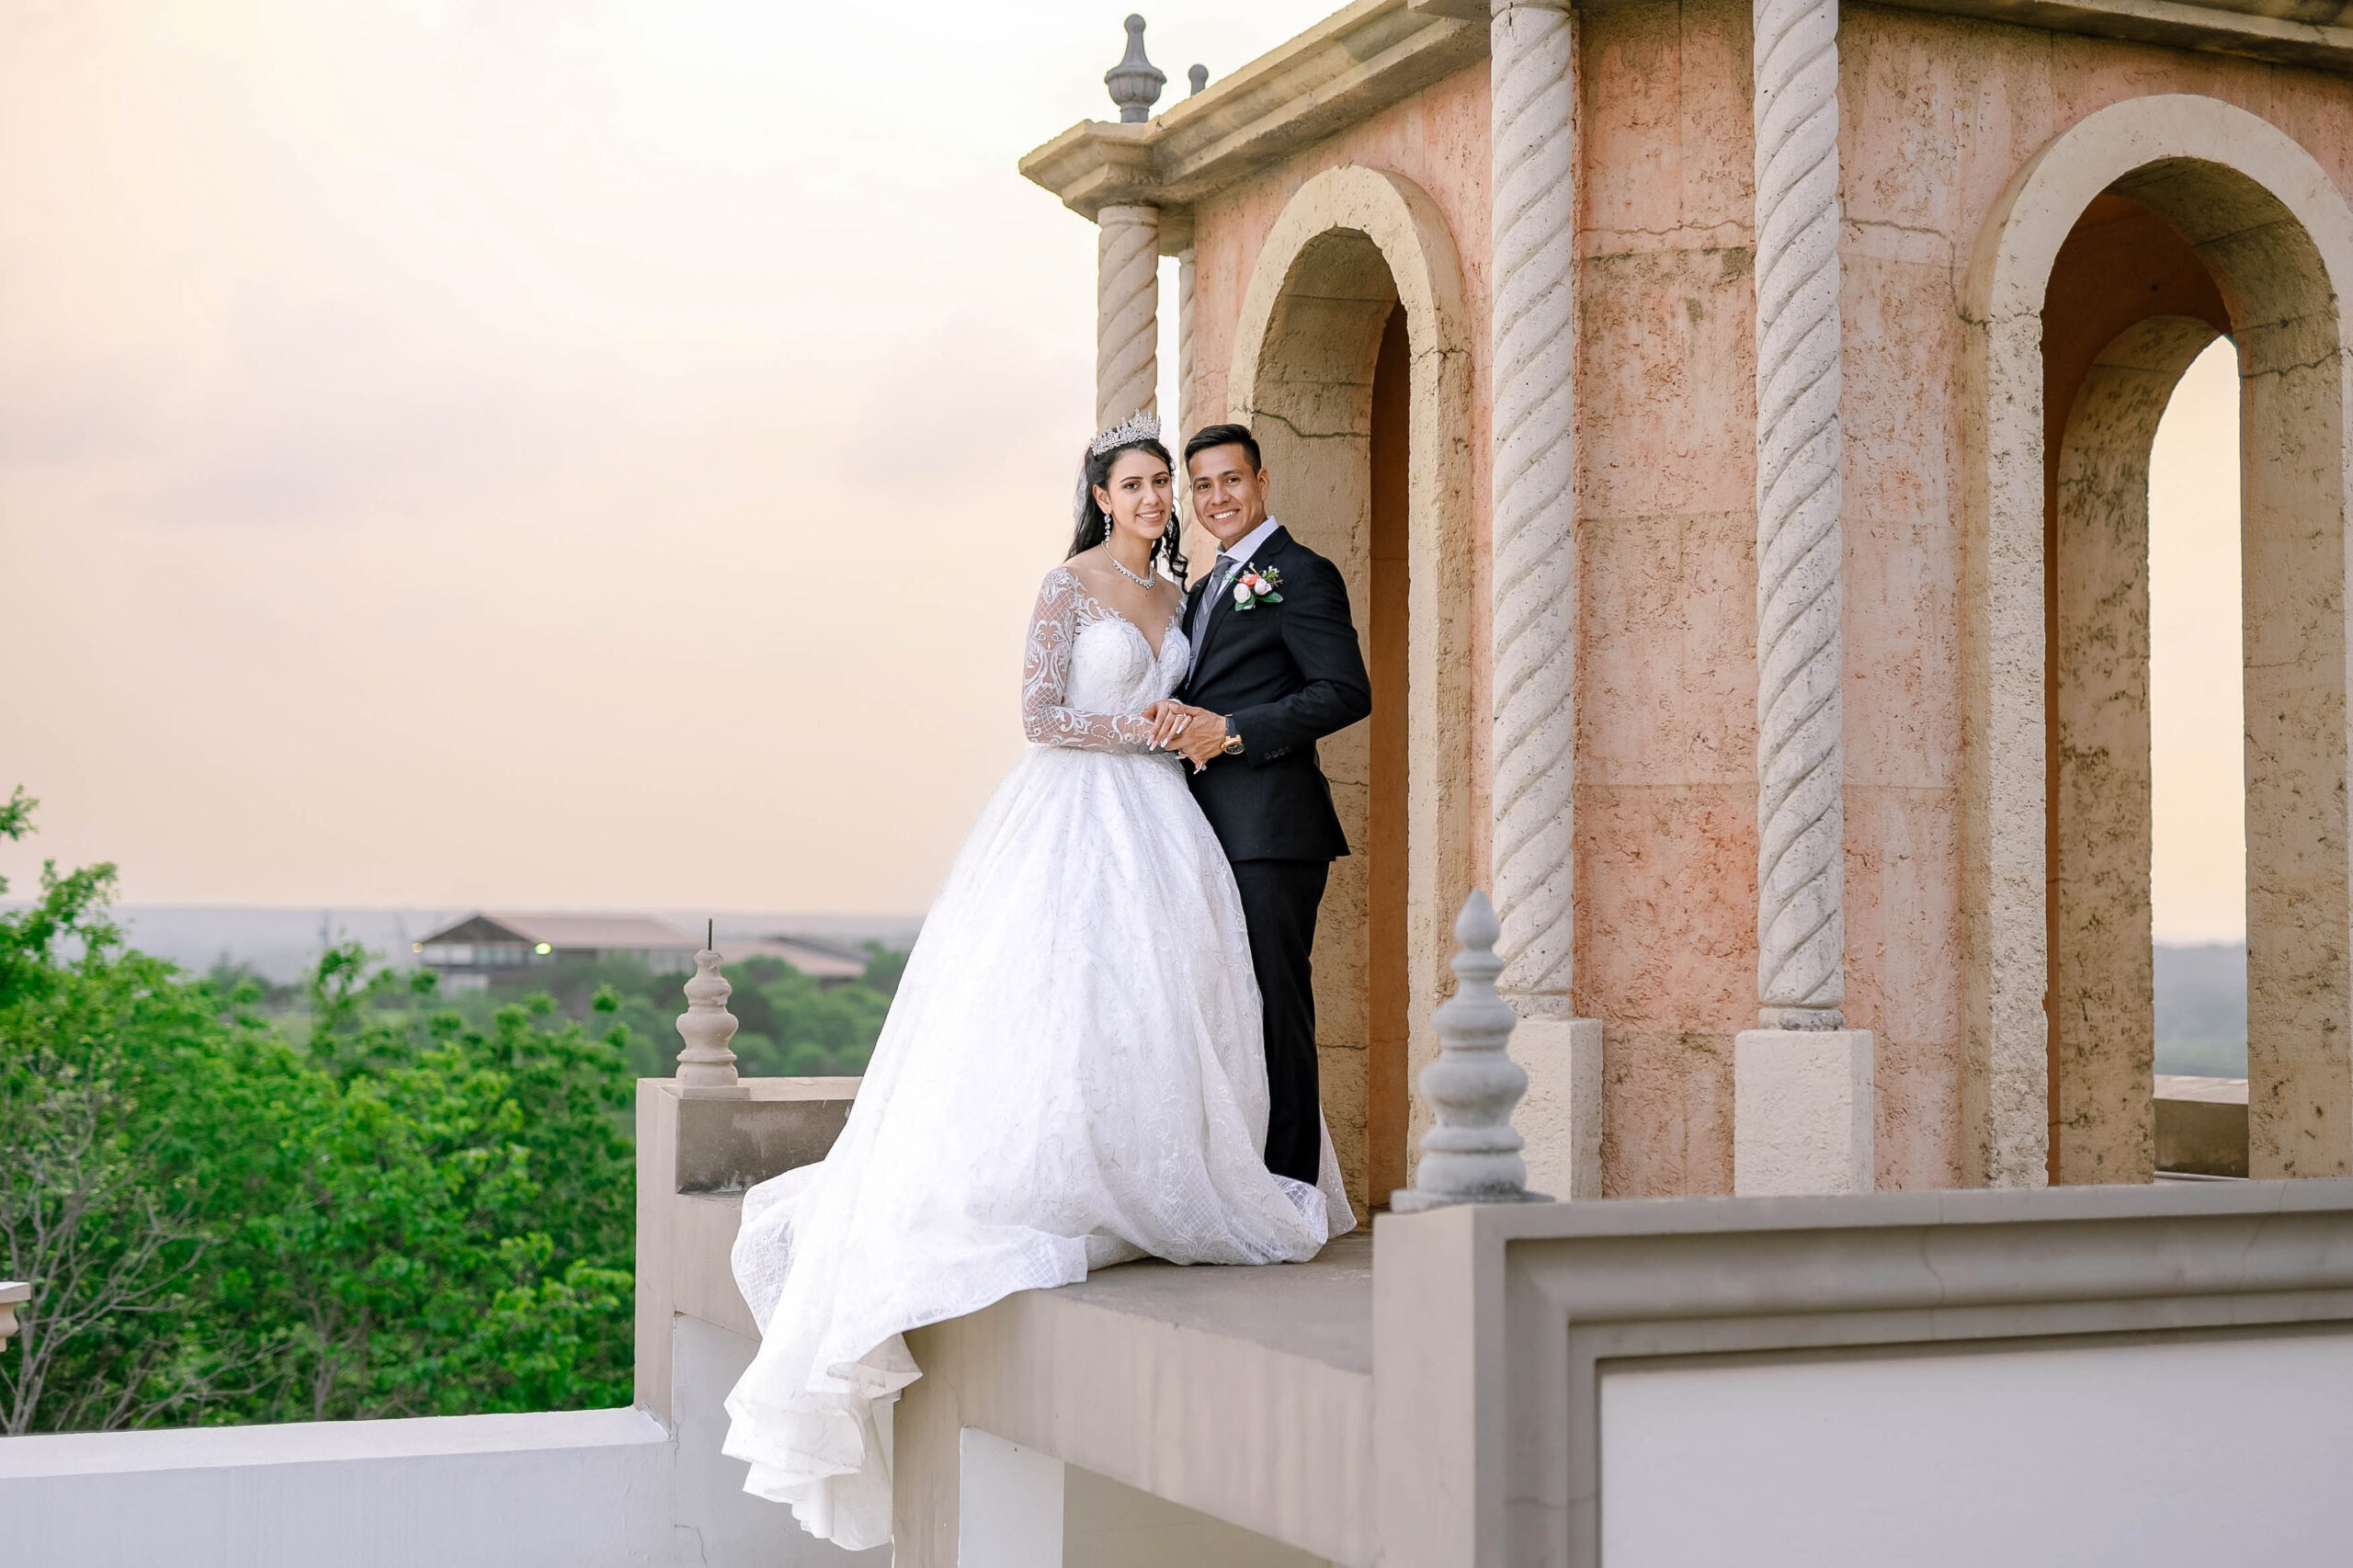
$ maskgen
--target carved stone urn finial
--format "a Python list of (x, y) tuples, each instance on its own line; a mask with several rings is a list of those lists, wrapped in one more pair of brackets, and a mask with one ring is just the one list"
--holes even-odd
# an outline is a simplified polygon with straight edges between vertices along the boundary
[(1528, 1192), (1521, 1138), (1511, 1126), (1511, 1111), (1527, 1089), (1527, 1074), (1508, 1056), (1507, 1046), (1518, 1015), (1498, 994), (1495, 983), (1504, 965), (1493, 950), (1501, 928), (1486, 892), (1473, 889), (1453, 928), (1460, 949), (1452, 961), (1458, 990), (1433, 1016), (1441, 1052), (1417, 1077), (1420, 1093), (1434, 1113), (1435, 1123), (1423, 1137), (1415, 1187), (1392, 1194), (1392, 1210), (1404, 1213), (1465, 1203), (1548, 1201), (1544, 1195)]
[(1206, 86), (1209, 75), (1209, 69), (1205, 64), (1196, 63), (1188, 68), (1188, 76), (1190, 92), (1188, 96), (1199, 94)]
[(1143, 39), (1146, 22), (1141, 14), (1130, 14), (1124, 24), (1128, 39), (1124, 58), (1103, 78), (1123, 123), (1146, 121), (1166, 82), (1166, 76), (1145, 57)]
[(696, 973), (683, 987), (689, 1006), (678, 1019), (676, 1025), (685, 1043), (677, 1060), (676, 1078), (682, 1098), (748, 1098), (749, 1090), (738, 1081), (734, 1055), (727, 1045), (738, 1028), (738, 1021), (726, 1006), (733, 986), (720, 971), (723, 955), (710, 947), (695, 953)]

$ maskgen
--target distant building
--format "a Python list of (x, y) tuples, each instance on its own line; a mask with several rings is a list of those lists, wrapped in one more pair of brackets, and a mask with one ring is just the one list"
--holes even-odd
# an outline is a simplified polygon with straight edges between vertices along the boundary
[[(509, 976), (564, 956), (634, 959), (657, 971), (688, 971), (702, 940), (647, 916), (475, 913), (412, 944), (418, 960), (439, 975), (444, 991), (483, 990), (495, 976)], [(864, 956), (804, 937), (779, 936), (721, 938), (716, 946), (729, 964), (757, 956), (776, 958), (824, 986), (861, 978), (867, 966)]]

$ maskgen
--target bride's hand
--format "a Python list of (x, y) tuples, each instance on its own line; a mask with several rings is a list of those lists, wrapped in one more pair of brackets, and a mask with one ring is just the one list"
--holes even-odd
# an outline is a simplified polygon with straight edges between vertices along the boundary
[(1152, 744), (1155, 749), (1167, 750), (1172, 748), (1189, 722), (1192, 711), (1183, 704), (1165, 698), (1148, 706), (1142, 714), (1152, 725)]

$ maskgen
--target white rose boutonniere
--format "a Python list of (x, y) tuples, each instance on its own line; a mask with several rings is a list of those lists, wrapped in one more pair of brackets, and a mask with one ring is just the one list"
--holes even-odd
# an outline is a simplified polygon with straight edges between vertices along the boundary
[(1280, 603), (1283, 597), (1279, 591), (1282, 581), (1279, 573), (1272, 568), (1262, 572), (1246, 566), (1233, 584), (1233, 604), (1236, 610), (1246, 610), (1262, 602)]

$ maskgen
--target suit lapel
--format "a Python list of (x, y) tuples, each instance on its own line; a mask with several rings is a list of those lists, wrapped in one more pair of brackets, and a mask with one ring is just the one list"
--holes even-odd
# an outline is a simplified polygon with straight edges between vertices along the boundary
[[(1191, 681), (1197, 682), (1205, 670), (1219, 631), (1233, 608), (1233, 598), (1230, 588), (1207, 608), (1199, 650), (1194, 662)], [(1244, 562), (1245, 569), (1260, 568), (1270, 563), (1289, 542), (1288, 530), (1279, 526), (1267, 539), (1259, 549)]]

